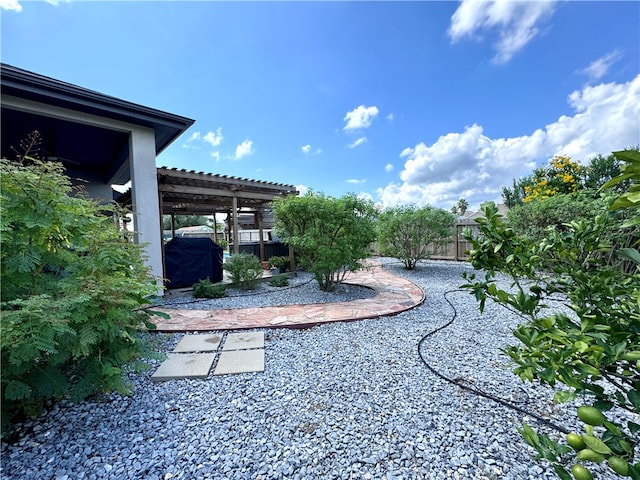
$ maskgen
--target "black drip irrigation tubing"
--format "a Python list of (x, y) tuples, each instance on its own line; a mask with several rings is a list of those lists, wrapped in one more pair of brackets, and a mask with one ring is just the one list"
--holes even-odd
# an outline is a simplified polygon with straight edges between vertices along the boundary
[(448, 295), (452, 293), (465, 292), (467, 290), (458, 289), (445, 291), (443, 296), (453, 310), (452, 318), (446, 323), (424, 335), (418, 343), (417, 349), (420, 359), (429, 371), (441, 379), (460, 388), (473, 394), (487, 399), (500, 404), (508, 408), (533, 418), (539, 423), (566, 434), (571, 432), (563, 427), (558, 425), (543, 417), (524, 408), (519, 406), (508, 400), (495, 396), (484, 391), (467, 385), (455, 379), (452, 379), (441, 373), (431, 366), (423, 356), (421, 349), (425, 341), (438, 332), (448, 327), (453, 324), (457, 317), (457, 310), (454, 304), (449, 300)]

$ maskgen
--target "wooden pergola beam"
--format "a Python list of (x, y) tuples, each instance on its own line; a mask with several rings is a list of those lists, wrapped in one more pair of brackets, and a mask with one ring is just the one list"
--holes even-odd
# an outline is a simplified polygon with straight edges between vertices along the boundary
[(165, 184), (161, 184), (157, 186), (162, 193), (166, 192), (170, 193), (200, 195), (213, 196), (231, 198), (238, 198), (254, 200), (271, 201), (280, 194), (259, 193), (244, 190), (238, 191), (228, 190), (217, 188), (183, 185)]

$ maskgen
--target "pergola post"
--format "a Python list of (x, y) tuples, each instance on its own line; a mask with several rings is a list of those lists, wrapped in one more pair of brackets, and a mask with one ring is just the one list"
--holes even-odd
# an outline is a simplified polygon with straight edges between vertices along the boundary
[(262, 211), (262, 207), (258, 207), (256, 214), (255, 212), (259, 233), (259, 253), (261, 262), (265, 262), (265, 252), (263, 236), (263, 224)]
[(238, 219), (238, 197), (234, 195), (232, 198), (233, 218), (233, 232), (234, 254), (238, 254), (240, 250), (239, 247)]

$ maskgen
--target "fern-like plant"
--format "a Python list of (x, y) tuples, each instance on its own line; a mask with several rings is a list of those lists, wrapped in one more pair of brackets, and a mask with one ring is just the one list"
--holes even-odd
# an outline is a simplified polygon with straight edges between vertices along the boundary
[(158, 287), (143, 263), (143, 252), (118, 226), (117, 218), (123, 214), (115, 205), (100, 205), (74, 191), (62, 165), (30, 157), (29, 152), (38, 150), (39, 136), (34, 132), (27, 141), (24, 154), (16, 161), (0, 160), (2, 214), (0, 218), (0, 266), (2, 281), (0, 312), (3, 326), (0, 330), (2, 372), (1, 393), (3, 436), (8, 433), (10, 420), (38, 414), (47, 402), (65, 397), (80, 400), (94, 393), (113, 390), (124, 393), (130, 392), (131, 386), (123, 370), (125, 366), (139, 360), (145, 347), (138, 334), (142, 330), (155, 327), (149, 320), (150, 314), (142, 308)]

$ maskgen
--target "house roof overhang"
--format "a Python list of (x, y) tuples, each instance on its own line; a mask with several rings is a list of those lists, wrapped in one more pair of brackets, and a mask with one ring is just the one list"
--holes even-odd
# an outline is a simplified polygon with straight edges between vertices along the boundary
[[(42, 136), (44, 152), (46, 156), (58, 158), (81, 170), (105, 173), (121, 171), (129, 155), (128, 134), (124, 132), (47, 115), (46, 108), (41, 112), (28, 111), (12, 106), (11, 98), (55, 108), (67, 110), (137, 126), (149, 128), (154, 131), (156, 155), (160, 153), (194, 123), (192, 119), (136, 104), (9, 65), (0, 63), (2, 95), (2, 134), (1, 151), (3, 156), (11, 156), (11, 150), (33, 130), (38, 130)], [(120, 180), (128, 175), (128, 168)]]

